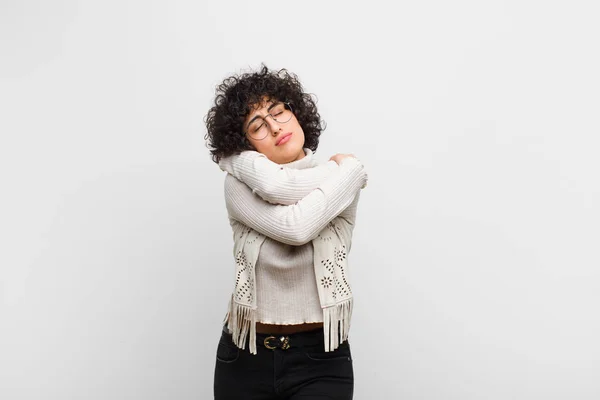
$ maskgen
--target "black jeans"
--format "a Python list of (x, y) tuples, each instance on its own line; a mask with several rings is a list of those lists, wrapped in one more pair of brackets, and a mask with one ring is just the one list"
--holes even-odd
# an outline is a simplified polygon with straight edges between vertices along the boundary
[(232, 336), (224, 328), (220, 338), (216, 354), (216, 364), (214, 378), (214, 390), (215, 400), (246, 400), (287, 399), (291, 400), (304, 399), (328, 399), (349, 400), (353, 398), (354, 378), (351, 351), (348, 341), (343, 342), (334, 352), (324, 352), (323, 329), (285, 335), (289, 340), (289, 348), (284, 350), (280, 346), (273, 349), (268, 348), (281, 343), (282, 334), (268, 340), (266, 348), (264, 341), (271, 335), (257, 333), (257, 355), (251, 355), (247, 341), (245, 350), (239, 349), (232, 341)]

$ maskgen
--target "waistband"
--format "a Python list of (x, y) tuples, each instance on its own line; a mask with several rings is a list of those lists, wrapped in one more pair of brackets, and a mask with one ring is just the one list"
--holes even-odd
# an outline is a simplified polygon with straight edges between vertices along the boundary
[[(297, 347), (308, 347), (317, 346), (324, 347), (324, 331), (322, 327), (320, 327), (313, 330), (288, 334), (272, 334), (256, 333), (257, 345), (263, 347), (271, 349), (274, 347), (280, 347), (286, 343), (287, 343), (288, 348)], [(231, 339), (232, 335), (228, 330), (226, 326), (223, 326), (223, 335)], [(249, 340), (247, 337), (246, 344), (248, 344)]]

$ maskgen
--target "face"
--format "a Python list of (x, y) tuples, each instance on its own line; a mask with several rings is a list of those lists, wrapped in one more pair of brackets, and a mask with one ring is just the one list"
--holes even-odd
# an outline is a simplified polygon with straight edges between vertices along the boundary
[[(292, 111), (282, 103), (276, 100), (268, 100), (264, 99), (262, 104), (256, 105), (245, 118), (243, 129), (247, 138), (255, 150), (263, 154), (272, 161), (278, 164), (283, 164), (298, 160), (306, 156), (303, 149), (305, 141), (304, 132)], [(287, 122), (284, 121), (289, 118)]]

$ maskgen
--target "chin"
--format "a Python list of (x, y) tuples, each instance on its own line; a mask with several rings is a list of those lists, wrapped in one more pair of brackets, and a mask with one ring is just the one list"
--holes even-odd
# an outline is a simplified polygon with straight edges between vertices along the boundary
[(281, 146), (282, 147), (277, 146), (280, 151), (283, 151), (288, 153), (297, 152), (302, 148), (297, 142), (292, 139), (292, 141), (285, 144)]
[(299, 144), (294, 144), (296, 143), (292, 144), (292, 146), (290, 146), (290, 149), (294, 151), (292, 152), (300, 152), (302, 150), (302, 146)]

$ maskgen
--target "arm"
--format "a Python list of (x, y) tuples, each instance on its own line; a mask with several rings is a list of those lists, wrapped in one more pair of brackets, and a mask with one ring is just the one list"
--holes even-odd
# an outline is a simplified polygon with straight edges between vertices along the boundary
[(249, 186), (253, 192), (266, 201), (275, 204), (293, 205), (306, 196), (320, 185), (339, 168), (334, 160), (314, 167), (301, 169), (287, 168), (268, 159), (264, 154), (252, 150), (248, 150), (235, 155), (221, 159), (219, 163), (220, 168), (232, 175)]
[(229, 173), (225, 178), (225, 195), (226, 205), (229, 217), (275, 240), (292, 245), (302, 245), (314, 239), (324, 227), (350, 205), (355, 199), (357, 194), (366, 181), (367, 175), (361, 162), (355, 158), (348, 158), (341, 163), (336, 171), (314, 190), (295, 204), (289, 205), (276, 205), (270, 204), (255, 195), (248, 186)]

